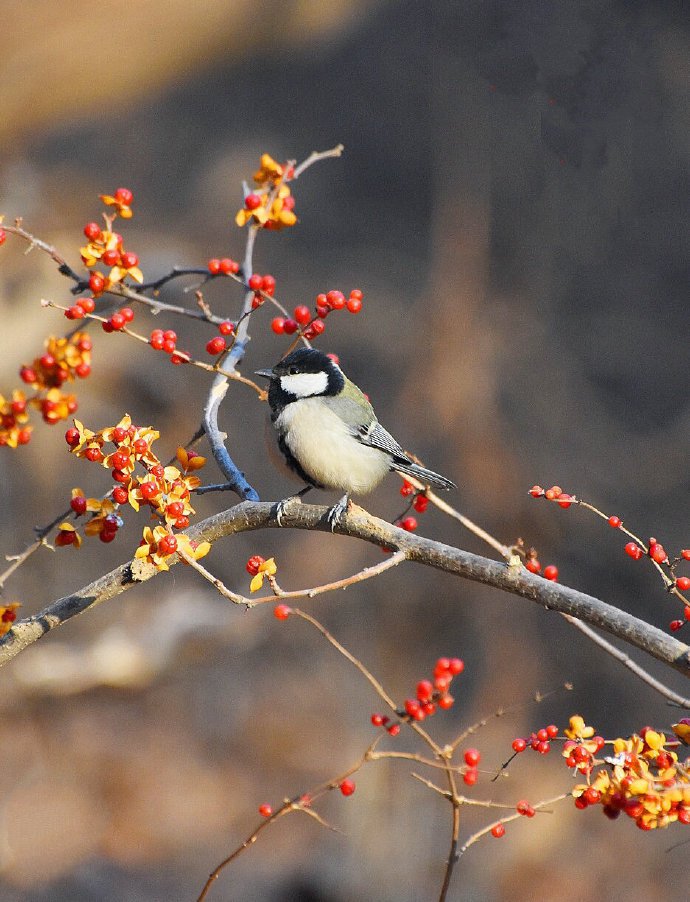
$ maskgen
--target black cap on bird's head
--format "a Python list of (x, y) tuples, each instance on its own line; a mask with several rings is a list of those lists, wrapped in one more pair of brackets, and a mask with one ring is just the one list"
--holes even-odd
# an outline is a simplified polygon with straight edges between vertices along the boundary
[(323, 352), (312, 348), (299, 348), (282, 359), (270, 370), (260, 370), (255, 373), (271, 380), (269, 388), (268, 400), (272, 408), (285, 405), (293, 401), (316, 396), (334, 396), (341, 392), (345, 384), (345, 377), (337, 364)]

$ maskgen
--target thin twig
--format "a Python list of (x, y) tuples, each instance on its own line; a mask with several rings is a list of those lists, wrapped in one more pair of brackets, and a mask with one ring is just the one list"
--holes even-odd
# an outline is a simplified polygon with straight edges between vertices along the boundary
[[(470, 836), (460, 848), (458, 852), (458, 857), (465, 853), (467, 849), (484, 836), (490, 833), (493, 828), (498, 824), (505, 824), (523, 817), (523, 815), (516, 813), (510, 816), (503, 818), (488, 825)], [(543, 809), (558, 802), (571, 797), (571, 793), (565, 793), (532, 805), (535, 811)]]

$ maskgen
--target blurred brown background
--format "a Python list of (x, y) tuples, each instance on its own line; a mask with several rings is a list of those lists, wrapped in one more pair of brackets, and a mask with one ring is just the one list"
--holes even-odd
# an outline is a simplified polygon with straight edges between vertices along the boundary
[[(687, 545), (688, 339), (687, 285), (688, 35), (679, 4), (671, 2), (452, 2), (141, 0), (113, 5), (0, 2), (0, 211), (57, 245), (76, 265), (83, 224), (100, 213), (97, 194), (125, 184), (135, 192), (135, 218), (124, 228), (148, 278), (216, 256), (240, 256), (243, 236), (232, 222), (242, 191), (263, 149), (284, 160), (344, 142), (345, 157), (314, 167), (295, 187), (300, 226), (286, 234), (260, 236), (255, 268), (276, 275), (279, 296), (291, 306), (332, 287), (364, 289), (362, 316), (332, 318), (322, 343), (371, 396), (384, 423), (433, 467), (458, 481), (457, 506), (506, 542), (523, 535), (564, 580), (663, 626), (677, 614), (648, 567), (627, 561), (620, 536), (578, 510), (562, 511), (526, 498), (530, 484), (558, 482), (675, 550)], [(255, 826), (257, 806), (306, 789), (354, 761), (371, 737), (368, 715), (381, 706), (357, 674), (301, 622), (277, 623), (267, 609), (243, 615), (180, 568), (64, 627), (3, 669), (0, 747), (5, 778), (0, 813), (0, 896), (8, 902), (195, 899), (208, 871)], [(492, 722), (476, 739), (489, 769), (505, 761), (512, 737), (579, 710), (609, 738), (678, 714), (558, 619), (521, 600), (409, 566), (356, 589), (306, 604), (402, 700), (442, 653), (466, 660), (454, 711), (430, 723), (436, 737), (450, 737), (475, 719), (571, 679), (576, 689)], [(353, 799), (328, 798), (322, 810), (346, 835), (331, 834), (306, 818), (285, 819), (221, 877), (212, 900), (423, 900), (436, 898), (448, 843), (449, 811), (401, 767), (378, 764), (359, 774)], [(682, 827), (652, 835), (567, 804), (475, 847), (459, 866), (450, 897), (465, 900), (568, 899), (686, 900), (688, 879)], [(160, 429), (162, 457), (195, 430), (209, 380), (199, 371), (172, 369), (161, 356), (98, 333), (92, 378), (80, 386), (80, 418), (97, 429), (128, 413)], [(65, 503), (74, 484), (93, 495), (108, 489), (106, 473), (70, 458), (57, 428), (39, 426), (28, 448), (1, 454), (2, 551), (17, 552)], [(8, 393), (48, 332), (65, 330), (65, 319), (38, 306), (42, 296), (65, 303), (69, 287), (46, 258), (9, 239), (0, 252), (1, 392)], [(286, 588), (338, 577), (381, 559), (377, 550), (338, 538), (271, 533), (241, 536), (214, 549), (207, 564), (230, 585), (246, 591), (249, 554), (276, 555)], [(133, 516), (115, 544), (38, 555), (9, 583), (6, 600), (21, 599), (27, 614), (129, 557), (144, 523)], [(263, 459), (263, 408), (239, 388), (229, 393), (223, 412), (231, 450), (263, 498), (283, 498), (289, 488)], [(506, 781), (478, 783), (475, 797), (535, 801), (568, 788), (570, 777), (557, 754), (516, 760)], [(256, 323), (246, 369), (269, 365), (285, 347), (268, 329), (269, 311)], [(431, 511), (419, 531), (485, 554), (485, 547)], [(402, 509), (393, 477), (365, 506), (391, 519)], [(233, 317), (241, 300), (235, 286), (215, 283), (206, 294), (215, 308)], [(200, 355), (208, 333), (166, 319)], [(197, 504), (201, 516), (219, 509), (230, 499), (207, 496)], [(463, 811), (464, 835), (487, 821), (486, 815)], [(164, 297), (186, 299), (179, 284)]]

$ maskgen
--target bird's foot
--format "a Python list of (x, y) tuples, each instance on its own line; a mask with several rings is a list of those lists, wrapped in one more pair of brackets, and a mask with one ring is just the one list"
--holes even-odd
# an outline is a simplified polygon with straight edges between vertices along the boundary
[(332, 532), (334, 532), (337, 526), (341, 525), (342, 519), (349, 507), (349, 498), (346, 493), (328, 512), (327, 517)]
[(311, 488), (311, 486), (307, 486), (299, 492), (277, 503), (275, 513), (276, 519), (279, 527), (283, 527), (282, 519), (285, 515), (290, 507), (301, 502), (303, 497)]

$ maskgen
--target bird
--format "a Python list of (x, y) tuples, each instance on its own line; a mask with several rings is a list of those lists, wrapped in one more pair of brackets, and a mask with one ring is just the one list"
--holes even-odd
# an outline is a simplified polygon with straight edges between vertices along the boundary
[(445, 490), (456, 488), (455, 482), (416, 463), (380, 423), (367, 397), (343, 372), (338, 363), (317, 348), (300, 348), (290, 353), (271, 368), (256, 371), (256, 375), (269, 380), (268, 395), (271, 422), (275, 431), (279, 450), (289, 469), (307, 484), (302, 490), (278, 504), (277, 518), (279, 524), (289, 505), (300, 500), (313, 487), (344, 492), (342, 498), (329, 510), (328, 519), (332, 531), (339, 525), (349, 505), (349, 496), (370, 493), (391, 470), (415, 477), (423, 482)]

